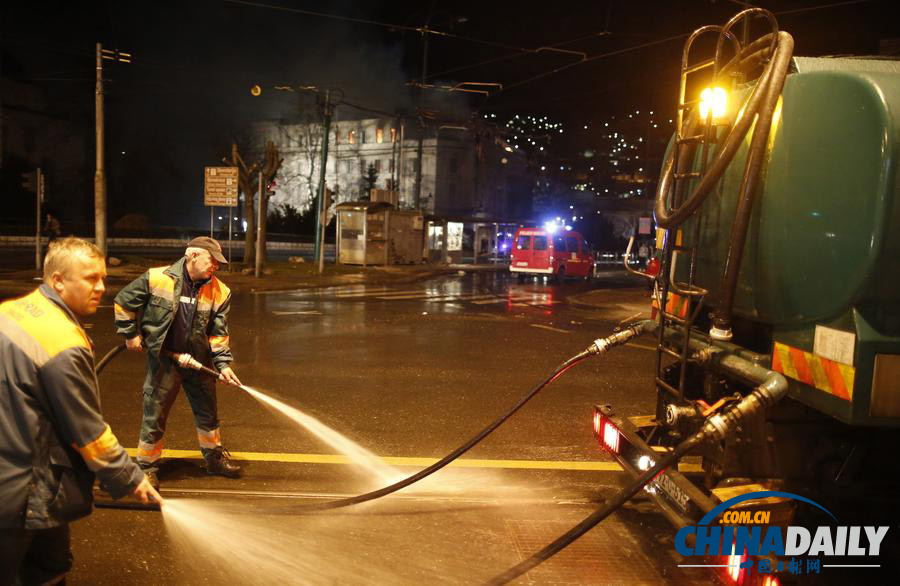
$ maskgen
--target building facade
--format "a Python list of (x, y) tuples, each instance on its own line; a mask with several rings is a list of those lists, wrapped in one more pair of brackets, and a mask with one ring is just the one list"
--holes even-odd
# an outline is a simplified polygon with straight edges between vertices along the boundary
[[(397, 206), (401, 209), (421, 209), (425, 215), (481, 217), (524, 220), (531, 216), (531, 184), (523, 156), (507, 151), (505, 144), (486, 129), (463, 126), (440, 126), (426, 129), (423, 136), (421, 186), (418, 206), (416, 200), (419, 132), (423, 132), (417, 121), (385, 118), (334, 121), (329, 132), (326, 183), (335, 203), (368, 199), (369, 188), (397, 192)], [(319, 181), (323, 125), (318, 121), (297, 124), (261, 123), (255, 126), (255, 138), (261, 144), (270, 139), (275, 143), (284, 159), (271, 200), (272, 204), (288, 204), (303, 212), (313, 205)]]

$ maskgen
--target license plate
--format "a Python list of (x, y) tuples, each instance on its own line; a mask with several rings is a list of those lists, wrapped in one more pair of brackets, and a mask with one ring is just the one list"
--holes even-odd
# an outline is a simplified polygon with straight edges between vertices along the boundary
[(521, 267), (524, 266), (528, 266), (528, 263), (526, 262), (517, 262), (516, 265)]
[(665, 474), (662, 474), (652, 483), (664, 492), (669, 498), (673, 502), (686, 514), (688, 511), (688, 504), (690, 499), (686, 493)]

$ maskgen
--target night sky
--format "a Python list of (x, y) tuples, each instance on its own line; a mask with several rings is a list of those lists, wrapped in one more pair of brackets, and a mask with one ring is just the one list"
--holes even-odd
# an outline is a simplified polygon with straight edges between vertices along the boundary
[[(80, 185), (55, 185), (49, 201), (63, 221), (72, 225), (90, 220), (93, 185), (94, 43), (133, 53), (133, 64), (105, 62), (108, 184), (111, 221), (128, 212), (144, 213), (163, 226), (203, 226), (208, 216), (202, 205), (202, 167), (219, 164), (233, 140), (242, 140), (253, 121), (294, 116), (299, 105), (295, 95), (270, 90), (275, 85), (315, 85), (342, 89), (346, 101), (375, 110), (413, 112), (415, 91), (408, 83), (422, 77), (423, 35), (415, 29), (424, 25), (446, 34), (428, 36), (428, 83), (447, 85), (462, 81), (500, 83), (505, 89), (489, 96), (428, 91), (429, 107), (446, 120), (463, 120), (490, 112), (505, 120), (515, 114), (542, 114), (573, 129), (637, 107), (673, 112), (683, 35), (704, 24), (720, 24), (741, 9), (740, 3), (726, 0), (604, 0), (577, 2), (438, 1), (332, 2), (270, 0), (266, 3), (236, 0), (55, 2), (35, 0), (4, 3), (2, 9), (2, 81), (17, 80), (41, 89), (54, 116), (70, 122), (81, 143), (85, 162)], [(797, 55), (878, 54), (880, 40), (900, 37), (899, 1), (781, 0), (755, 3), (777, 13), (781, 27), (795, 36)], [(554, 152), (562, 158), (590, 144), (590, 134), (572, 133), (554, 143)], [(4, 156), (4, 200), (20, 195), (9, 192), (20, 170)], [(359, 118), (361, 111), (343, 106), (337, 115)], [(248, 91), (256, 83), (265, 89), (256, 99)]]

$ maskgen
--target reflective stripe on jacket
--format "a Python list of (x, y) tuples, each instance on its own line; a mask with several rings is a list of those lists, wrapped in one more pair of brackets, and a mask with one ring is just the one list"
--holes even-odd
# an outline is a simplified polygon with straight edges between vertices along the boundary
[[(121, 290), (115, 298), (115, 318), (116, 332), (129, 339), (140, 333), (144, 345), (149, 351), (158, 356), (178, 306), (177, 293), (181, 291), (184, 266), (187, 258), (183, 257), (168, 267), (152, 268)], [(192, 355), (204, 364), (213, 365), (220, 370), (232, 363), (227, 324), (227, 314), (230, 308), (231, 296), (230, 289), (214, 276), (198, 292), (197, 307), (191, 328), (189, 344)]]
[(43, 285), (26, 296), (0, 304), (0, 463), (0, 528), (42, 529), (57, 526), (89, 514), (92, 507), (92, 491), (95, 475), (112, 496), (117, 498), (132, 492), (144, 475), (127, 455), (100, 414), (99, 392), (93, 368), (93, 353), (90, 341), (75, 317), (51, 287)]

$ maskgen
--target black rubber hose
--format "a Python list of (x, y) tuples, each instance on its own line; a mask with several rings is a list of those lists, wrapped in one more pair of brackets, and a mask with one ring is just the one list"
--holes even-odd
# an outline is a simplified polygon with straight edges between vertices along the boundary
[(335, 509), (373, 500), (394, 492), (421, 480), (446, 466), (476, 445), (514, 414), (546, 386), (559, 377), (576, 364), (590, 356), (605, 353), (612, 347), (622, 344), (655, 326), (652, 321), (646, 320), (623, 328), (617, 333), (603, 339), (599, 339), (586, 349), (562, 363), (549, 375), (532, 389), (505, 413), (463, 444), (440, 460), (418, 472), (396, 483), (371, 492), (352, 497), (319, 503), (280, 509), (285, 512), (311, 511)]
[[(666, 203), (675, 173), (680, 173), (689, 165), (688, 154), (694, 149), (684, 149), (676, 162), (674, 154), (677, 149), (673, 147), (663, 165), (663, 169), (658, 187), (654, 215), (659, 226), (669, 229), (679, 225), (692, 215), (705, 199), (723, 174), (741, 145), (747, 132), (751, 127), (771, 79), (774, 64), (771, 60), (757, 81), (745, 106), (743, 114), (732, 127), (713, 161), (695, 189), (676, 209), (669, 210)], [(723, 69), (719, 76), (758, 65), (759, 61), (769, 50), (758, 48), (770, 39), (768, 35), (749, 45)], [(693, 115), (687, 127), (688, 134), (692, 134), (699, 123)]]
[[(265, 507), (265, 513), (290, 513), (336, 509), (373, 500), (397, 491), (423, 479), (446, 466), (476, 445), (514, 414), (538, 393), (542, 389), (559, 377), (576, 364), (597, 352), (589, 348), (570, 358), (561, 364), (548, 376), (534, 387), (505, 413), (459, 447), (437, 462), (402, 480), (377, 490), (351, 497), (318, 503), (287, 507)], [(140, 510), (159, 510), (158, 505), (146, 505), (139, 503), (124, 503), (99, 501), (94, 504), (101, 508)], [(124, 347), (124, 345), (113, 349), (97, 366), (103, 366)], [(261, 510), (255, 507), (254, 514), (258, 514)]]
[[(647, 484), (693, 449), (704, 443), (721, 441), (733, 430), (739, 429), (742, 421), (750, 420), (786, 396), (788, 388), (788, 382), (782, 375), (726, 352), (717, 352), (714, 359), (717, 366), (726, 372), (757, 383), (756, 387), (739, 401), (728, 406), (722, 412), (711, 415), (699, 430), (677, 446), (672, 452), (667, 453), (649, 469), (635, 479), (604, 505), (569, 531), (526, 560), (490, 580), (487, 584), (493, 586), (507, 583), (548, 559), (563, 549), (623, 505)], [(689, 343), (697, 349), (706, 348), (705, 342), (695, 338)]]
[(110, 361), (126, 348), (126, 345), (123, 343), (112, 348), (100, 361), (95, 364), (94, 371), (96, 376), (99, 376), (102, 371)]
[[(539, 391), (558, 378), (576, 364), (593, 355), (606, 352), (610, 347), (627, 342), (630, 338), (642, 333), (647, 325), (652, 322), (641, 322), (605, 339), (595, 341), (591, 346), (557, 366), (554, 371), (534, 387), (505, 413), (459, 447), (437, 462), (402, 480), (377, 490), (351, 497), (318, 503), (289, 507), (266, 508), (266, 512), (274, 513), (278, 512), (285, 513), (336, 509), (373, 500), (392, 493), (421, 480), (446, 466), (479, 443), (535, 396)], [(101, 368), (125, 346), (123, 345), (112, 350), (97, 364)], [(114, 503), (103, 503), (106, 508), (140, 508), (132, 506), (122, 507)], [(151, 507), (141, 510), (156, 510)]]
[(559, 377), (576, 364), (593, 354), (590, 350), (585, 350), (562, 363), (548, 376), (534, 387), (504, 414), (488, 425), (477, 434), (437, 462), (398, 482), (380, 489), (352, 497), (319, 503), (309, 504), (298, 507), (283, 508), (290, 511), (325, 510), (344, 507), (376, 499), (401, 489), (421, 480), (446, 466), (476, 445), (514, 414), (547, 385)]
[(740, 188), (738, 206), (735, 212), (719, 295), (719, 302), (712, 319), (713, 326), (718, 330), (730, 336), (733, 304), (743, 252), (760, 177), (767, 149), (770, 131), (775, 109), (783, 87), (793, 49), (793, 38), (788, 34), (783, 32), (778, 34), (778, 47), (773, 64), (772, 76), (759, 110)]
[(706, 432), (701, 430), (677, 446), (673, 451), (668, 453), (657, 463), (638, 477), (618, 493), (615, 498), (608, 501), (600, 508), (566, 533), (527, 559), (490, 580), (486, 584), (494, 586), (505, 584), (537, 566), (557, 553), (581, 536), (622, 506), (646, 485), (655, 478), (667, 468), (673, 465), (702, 441)]

